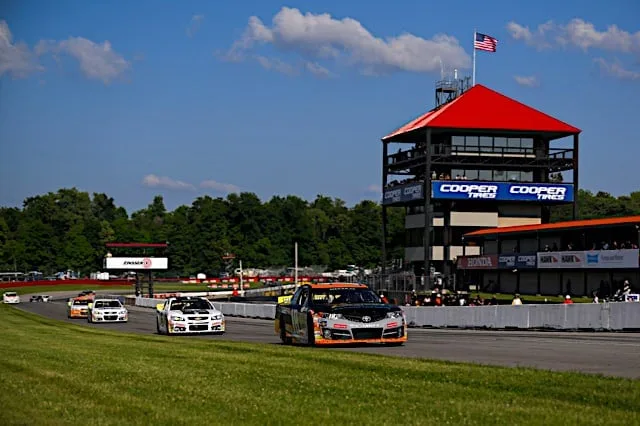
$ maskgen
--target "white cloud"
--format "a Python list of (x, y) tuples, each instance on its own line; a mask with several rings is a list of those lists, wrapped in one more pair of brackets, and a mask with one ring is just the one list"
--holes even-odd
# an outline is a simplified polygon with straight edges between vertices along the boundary
[(535, 87), (539, 85), (538, 79), (534, 76), (514, 76), (515, 81), (519, 84), (523, 86), (531, 87)]
[(191, 191), (195, 190), (194, 185), (179, 180), (175, 180), (168, 177), (153, 175), (155, 174), (149, 174), (144, 177), (142, 183), (145, 186), (155, 188), (162, 188), (174, 190), (185, 191)]
[(239, 187), (235, 185), (227, 183), (218, 182), (214, 180), (206, 180), (200, 183), (200, 187), (206, 189), (210, 189), (218, 192), (227, 193), (235, 193), (240, 191)]
[(294, 66), (284, 62), (277, 58), (270, 58), (260, 55), (256, 55), (256, 60), (263, 68), (267, 70), (271, 70), (285, 74), (290, 75), (298, 75), (298, 70)]
[(71, 37), (66, 40), (58, 41), (40, 41), (36, 47), (36, 51), (39, 55), (47, 53), (51, 53), (55, 55), (62, 53), (69, 55), (77, 60), (84, 75), (88, 78), (102, 81), (103, 83), (107, 84), (124, 74), (131, 67), (130, 62), (125, 59), (122, 55), (113, 50), (110, 42), (97, 43), (82, 37)]
[(333, 73), (332, 73), (326, 68), (315, 62), (310, 62), (308, 61), (304, 63), (304, 65), (305, 69), (312, 74), (318, 77), (322, 77), (324, 78), (333, 76)]
[(640, 72), (636, 71), (629, 70), (624, 68), (618, 61), (608, 62), (603, 58), (595, 58), (593, 61), (599, 65), (600, 69), (603, 73), (620, 79), (627, 80), (640, 80)]
[[(604, 30), (598, 30), (594, 24), (579, 18), (574, 18), (566, 24), (556, 24), (551, 21), (538, 26), (534, 31), (515, 22), (507, 23), (507, 29), (513, 39), (522, 41), (528, 45), (540, 48), (560, 47), (565, 48), (575, 48), (587, 53), (591, 50), (599, 50), (603, 52), (612, 52), (629, 55), (636, 58), (640, 58), (640, 31), (632, 32), (620, 29), (617, 25), (610, 25)], [(593, 59), (599, 66), (602, 72), (616, 78), (632, 80), (638, 80), (639, 72), (626, 69), (622, 63), (617, 59), (613, 61), (602, 58)]]
[(26, 44), (22, 42), (14, 43), (12, 34), (6, 21), (0, 20), (0, 77), (6, 74), (10, 74), (15, 78), (23, 78), (35, 71), (42, 71), (44, 68), (38, 63), (37, 58)]
[(522, 41), (529, 45), (541, 49), (551, 47), (551, 46), (546, 40), (546, 34), (555, 27), (552, 21), (539, 25), (533, 32), (529, 28), (512, 21), (507, 24), (507, 30), (513, 39)]
[(554, 23), (550, 21), (540, 25), (534, 31), (513, 21), (507, 24), (507, 29), (513, 39), (522, 41), (529, 45), (537, 47), (566, 46), (576, 47), (586, 51), (590, 49), (597, 49), (627, 53), (640, 53), (640, 31), (631, 33), (621, 29), (615, 25), (611, 25), (604, 31), (597, 30), (594, 24), (576, 17), (564, 25)]
[(57, 60), (59, 54), (66, 54), (77, 60), (84, 75), (88, 78), (102, 81), (106, 84), (123, 75), (131, 67), (130, 62), (120, 54), (113, 50), (110, 42), (97, 43), (82, 37), (71, 37), (65, 40), (41, 40), (36, 44), (34, 49), (23, 43), (13, 43), (12, 35), (7, 23), (3, 19), (0, 23), (0, 76), (6, 73), (10, 73), (15, 77), (25, 77), (35, 71), (43, 71), (44, 67), (38, 61), (39, 57), (50, 54)]
[(369, 185), (366, 190), (371, 193), (382, 193), (382, 189), (380, 185), (379, 185), (371, 184), (373, 185)]
[(186, 33), (188, 37), (193, 37), (198, 30), (199, 30), (203, 20), (204, 20), (204, 15), (200, 14), (196, 14), (198, 15), (193, 15), (186, 29)]
[(292, 54), (306, 60), (304, 69), (317, 75), (327, 76), (329, 71), (315, 60), (338, 61), (353, 66), (368, 74), (374, 75), (400, 71), (419, 72), (439, 72), (441, 60), (448, 68), (470, 68), (470, 58), (456, 38), (439, 33), (429, 40), (407, 33), (384, 39), (373, 35), (357, 20), (350, 18), (337, 19), (326, 13), (322, 14), (302, 13), (297, 9), (284, 7), (273, 17), (271, 27), (267, 26), (256, 16), (250, 17), (243, 36), (235, 42), (225, 56), (227, 60), (238, 61), (252, 57), (246, 53), (263, 45), (271, 45), (284, 54)]

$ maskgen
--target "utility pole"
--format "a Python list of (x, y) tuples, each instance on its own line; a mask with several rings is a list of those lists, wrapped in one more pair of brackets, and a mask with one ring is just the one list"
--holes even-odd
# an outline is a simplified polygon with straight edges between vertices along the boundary
[(297, 288), (298, 282), (298, 244), (296, 241), (294, 244), (294, 283)]
[(239, 260), (240, 278), (240, 289), (239, 294), (241, 298), (244, 294), (243, 277), (243, 271), (242, 260)]

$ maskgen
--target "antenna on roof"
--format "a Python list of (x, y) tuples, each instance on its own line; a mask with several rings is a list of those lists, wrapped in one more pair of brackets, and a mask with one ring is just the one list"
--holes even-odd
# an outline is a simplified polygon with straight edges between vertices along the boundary
[(469, 76), (459, 79), (458, 76), (458, 70), (454, 68), (453, 77), (444, 75), (444, 71), (441, 72), (441, 80), (436, 82), (435, 87), (435, 109), (455, 99), (466, 91), (471, 88)]
[(445, 69), (444, 64), (441, 58), (439, 56), (435, 58), (439, 61), (440, 65), (440, 75), (441, 79), (444, 79), (445, 77)]

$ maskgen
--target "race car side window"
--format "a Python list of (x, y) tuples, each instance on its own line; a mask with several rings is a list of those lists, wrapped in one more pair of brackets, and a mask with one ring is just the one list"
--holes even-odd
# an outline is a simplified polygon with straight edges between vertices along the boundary
[(299, 305), (301, 306), (305, 306), (307, 304), (309, 293), (308, 288), (303, 288), (301, 292)]
[(303, 288), (298, 288), (295, 292), (291, 300), (291, 304), (294, 305), (298, 305), (299, 303)]

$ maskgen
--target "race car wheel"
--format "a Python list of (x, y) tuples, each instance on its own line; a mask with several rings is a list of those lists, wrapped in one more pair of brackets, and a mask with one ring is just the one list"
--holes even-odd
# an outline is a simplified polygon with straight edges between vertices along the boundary
[(314, 329), (313, 316), (309, 313), (308, 312), (307, 319), (307, 327), (308, 345), (311, 346), (315, 346), (315, 336)]
[(281, 317), (280, 322), (280, 338), (283, 344), (288, 345), (292, 343), (291, 338), (286, 335), (285, 321)]
[(157, 330), (157, 334), (161, 335), (163, 334), (160, 327), (160, 321), (157, 317), (156, 322)]

